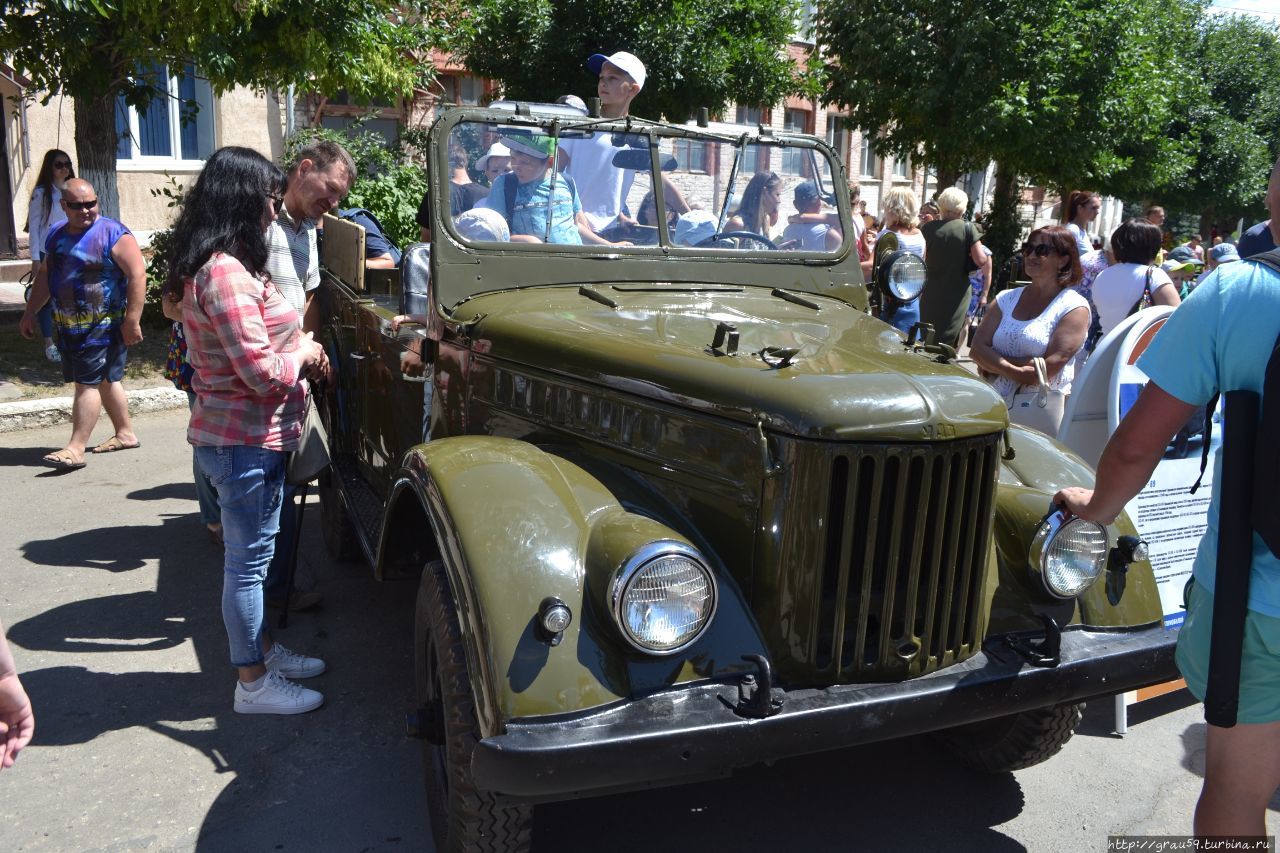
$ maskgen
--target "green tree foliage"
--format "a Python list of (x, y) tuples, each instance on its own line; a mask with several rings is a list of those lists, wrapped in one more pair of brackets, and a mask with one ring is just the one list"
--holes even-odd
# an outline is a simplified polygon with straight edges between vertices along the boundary
[(386, 0), (206, 0), (196, 3), (161, 0), (0, 0), (0, 51), (33, 81), (33, 92), (44, 92), (46, 100), (61, 93), (75, 98), (77, 160), (80, 173), (94, 183), (109, 215), (119, 210), (115, 184), (115, 107), (117, 96), (142, 110), (156, 97), (166, 97), (141, 70), (153, 65), (177, 66), (192, 61), (218, 92), (239, 84), (267, 88), (294, 84), (329, 95), (344, 88), (357, 99), (406, 96), (432, 71), (424, 52), (433, 47), (448, 47), (465, 17), (454, 2), (402, 3)]
[(1187, 173), (1193, 156), (1187, 143), (1163, 135), (1188, 76), (1178, 61), (1179, 46), (1193, 33), (1201, 0), (827, 0), (819, 6), (816, 32), (825, 64), (816, 71), (826, 83), (826, 101), (845, 106), (856, 125), (880, 129), (878, 148), (898, 154), (913, 153), (937, 168), (943, 182), (996, 159), (1005, 171), (1007, 192), (1016, 191), (1015, 175), (1050, 186), (1105, 188), (1143, 155), (1148, 181), (1167, 182)]
[(1229, 231), (1240, 216), (1265, 217), (1262, 202), (1270, 169), (1280, 151), (1280, 30), (1249, 16), (1206, 16), (1202, 22), (1184, 61), (1194, 73), (1193, 84), (1179, 100), (1166, 134), (1190, 144), (1196, 157), (1184, 178), (1163, 183), (1149, 194), (1172, 210), (1203, 215), (1202, 230), (1215, 223)]
[(464, 51), (468, 67), (476, 73), (503, 82), (505, 97), (546, 102), (568, 93), (585, 98), (596, 94), (596, 79), (583, 65), (588, 55), (626, 50), (645, 61), (649, 77), (632, 110), (639, 115), (683, 121), (704, 106), (717, 113), (730, 101), (752, 104), (775, 104), (798, 88), (797, 69), (784, 50), (795, 28), (799, 4), (793, 0), (480, 0), (471, 7), (476, 33)]
[(826, 59), (827, 101), (847, 106), (852, 119), (862, 127), (883, 128), (882, 148), (899, 154), (919, 151), (925, 161), (951, 174), (982, 167), (992, 159), (1009, 163), (1022, 176), (1056, 186), (1094, 186), (1129, 165), (1123, 150), (1126, 142), (1156, 138), (1166, 124), (1186, 77), (1177, 60), (1178, 44), (1191, 34), (1197, 7), (1193, 2), (1158, 0), (829, 0), (819, 6), (817, 34)]

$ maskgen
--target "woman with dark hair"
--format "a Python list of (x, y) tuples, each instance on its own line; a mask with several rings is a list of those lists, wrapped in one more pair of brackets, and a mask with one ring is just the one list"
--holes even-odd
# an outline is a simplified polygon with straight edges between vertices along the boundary
[(322, 346), (301, 331), (301, 318), (265, 273), (268, 254), (265, 232), (281, 210), (286, 176), (258, 152), (246, 148), (224, 147), (212, 155), (189, 192), (173, 230), (166, 295), (180, 300), (196, 399), (187, 433), (199, 466), (218, 491), (225, 547), (222, 613), (229, 640), (231, 663), (239, 669), (233, 708), (238, 713), (294, 714), (313, 710), (323, 702), (322, 695), (287, 680), (318, 675), (326, 668), (322, 660), (296, 654), (271, 640), (264, 628), (262, 581), (273, 554), (282, 502), (286, 455), (297, 447), (307, 402), (306, 375), (325, 376), (329, 368)]
[[(29, 203), (26, 232), (30, 235), (29, 245), (32, 264), (32, 281), (42, 263), (47, 235), (53, 226), (65, 221), (67, 217), (61, 205), (62, 186), (75, 175), (70, 156), (60, 149), (50, 149), (44, 156)], [(44, 342), (46, 359), (56, 363), (61, 362), (61, 356), (53, 340), (53, 302), (51, 299), (36, 315)]]
[(737, 211), (729, 218), (725, 231), (745, 231), (761, 235), (772, 240), (773, 230), (778, 222), (781, 199), (782, 179), (774, 172), (763, 172), (753, 175), (743, 192)]
[(1074, 238), (1064, 226), (1049, 226), (1033, 231), (1021, 249), (1030, 285), (1003, 291), (989, 307), (971, 346), (971, 357), (1009, 405), (1022, 386), (1037, 386), (1038, 380), (1033, 358), (1042, 358), (1049, 388), (1065, 396), (1070, 394), (1074, 371), (1074, 359), (1084, 343), (1091, 319), (1088, 303), (1072, 286), (1081, 280), (1082, 273)]
[(1063, 220), (1076, 242), (1079, 254), (1082, 256), (1093, 250), (1091, 238), (1088, 232), (1088, 226), (1098, 217), (1101, 207), (1101, 197), (1096, 193), (1087, 191), (1077, 190), (1071, 192), (1063, 211)]
[(1111, 235), (1111, 247), (1116, 263), (1099, 273), (1093, 282), (1091, 295), (1100, 323), (1099, 337), (1110, 331), (1128, 315), (1143, 307), (1144, 295), (1149, 295), (1150, 304), (1177, 306), (1181, 302), (1178, 291), (1168, 274), (1153, 264), (1161, 248), (1163, 234), (1160, 227), (1143, 218), (1133, 218), (1126, 221)]

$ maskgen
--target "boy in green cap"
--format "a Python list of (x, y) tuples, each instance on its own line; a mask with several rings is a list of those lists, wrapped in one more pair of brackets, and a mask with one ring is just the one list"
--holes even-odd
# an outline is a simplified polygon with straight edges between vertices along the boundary
[[(489, 195), (476, 206), (492, 209), (503, 215), (509, 224), (513, 242), (547, 242), (555, 244), (581, 244), (584, 240), (576, 221), (582, 206), (570, 181), (563, 175), (556, 176), (553, 189), (551, 171), (555, 152), (554, 140), (547, 135), (532, 134), (517, 136), (504, 136), (501, 141), (511, 152), (512, 171), (497, 177)], [(549, 205), (551, 210), (551, 228), (547, 232), (547, 213)]]

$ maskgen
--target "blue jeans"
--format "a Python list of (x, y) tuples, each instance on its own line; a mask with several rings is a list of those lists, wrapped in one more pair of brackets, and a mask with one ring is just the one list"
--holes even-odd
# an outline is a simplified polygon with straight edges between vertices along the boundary
[(288, 582), (288, 577), (295, 541), (298, 535), (298, 506), (295, 498), (298, 487), (286, 483), (284, 486), (282, 508), (280, 514), (279, 531), (275, 543), (275, 550), (266, 574), (263, 588), (266, 599), (274, 601), (281, 601), (285, 599)]
[[(193, 451), (193, 476), (201, 518), (206, 525), (221, 523), (221, 513), (216, 492), (209, 480), (203, 473)], [(190, 408), (194, 407), (196, 396), (193, 391), (186, 391)]]
[(262, 638), (264, 626), (263, 580), (273, 554), (281, 510), (285, 472), (286, 453), (258, 447), (242, 446), (207, 447), (198, 445), (195, 450), (197, 463), (219, 494), (225, 546), (222, 611), (229, 642), (231, 663), (239, 668), (263, 663)]

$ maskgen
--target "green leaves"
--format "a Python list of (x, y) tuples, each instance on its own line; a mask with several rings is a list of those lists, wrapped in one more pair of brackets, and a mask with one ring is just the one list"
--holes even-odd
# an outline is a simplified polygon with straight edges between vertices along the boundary
[(506, 97), (540, 101), (553, 100), (561, 94), (573, 93), (585, 98), (595, 94), (596, 78), (583, 66), (589, 55), (624, 50), (637, 54), (646, 64), (650, 74), (634, 110), (638, 115), (682, 121), (704, 106), (717, 113), (730, 100), (748, 104), (774, 104), (803, 86), (795, 64), (784, 52), (794, 26), (798, 4), (789, 0), (611, 0), (482, 0), (471, 7), (476, 30), (463, 49), (468, 67), (477, 74), (503, 81)]

